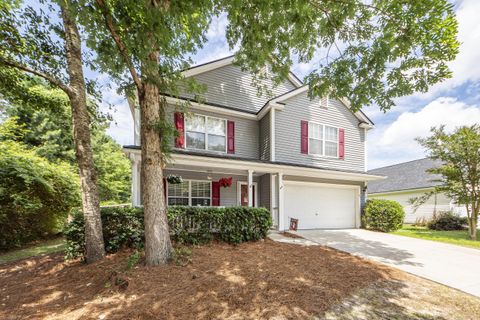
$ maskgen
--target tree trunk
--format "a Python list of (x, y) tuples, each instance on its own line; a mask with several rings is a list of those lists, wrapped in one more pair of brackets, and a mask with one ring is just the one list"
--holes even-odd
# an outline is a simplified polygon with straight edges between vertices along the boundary
[(105, 252), (100, 211), (100, 205), (91, 145), (90, 128), (90, 118), (87, 107), (86, 90), (82, 62), (81, 41), (76, 23), (71, 15), (68, 0), (60, 2), (65, 35), (66, 52), (68, 72), (71, 91), (69, 95), (72, 108), (72, 123), (76, 157), (79, 169), (82, 194), (82, 206), (85, 223), (86, 259), (88, 263), (99, 260), (105, 257)]
[(169, 233), (168, 223), (166, 211), (166, 203), (164, 195), (163, 174), (162, 139), (159, 123), (165, 122), (164, 116), (163, 107), (160, 103), (160, 97), (157, 85), (145, 81), (141, 89), (138, 90), (141, 114), (141, 142), (142, 164), (141, 169), (142, 191), (144, 210), (145, 236), (145, 252), (147, 265), (158, 265), (166, 263), (169, 260), (172, 248)]

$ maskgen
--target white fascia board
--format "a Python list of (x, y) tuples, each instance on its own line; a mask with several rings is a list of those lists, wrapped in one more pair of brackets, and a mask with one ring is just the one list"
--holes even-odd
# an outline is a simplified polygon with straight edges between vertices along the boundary
[(219, 114), (234, 116), (240, 118), (255, 120), (260, 120), (269, 112), (271, 108), (275, 108), (277, 110), (283, 110), (285, 106), (280, 104), (274, 103), (269, 102), (266, 107), (263, 108), (260, 113), (256, 114), (243, 112), (235, 110), (219, 107), (191, 101), (187, 101), (185, 100), (172, 97), (164, 96), (167, 103), (174, 106), (189, 103), (189, 107), (194, 110), (199, 110), (203, 111), (212, 112)]
[(427, 187), (425, 188), (405, 189), (401, 190), (397, 190), (385, 192), (378, 192), (374, 193), (368, 192), (368, 188), (367, 190), (368, 194), (372, 196), (381, 196), (386, 195), (401, 194), (414, 193), (421, 192), (423, 193), (435, 190), (435, 188), (431, 187)]
[[(180, 154), (172, 153), (171, 156), (174, 165), (198, 166), (203, 167), (207, 164), (213, 168), (221, 169), (244, 170), (250, 169), (256, 172), (269, 173), (276, 173), (281, 172), (285, 175), (301, 176), (310, 177), (351, 181), (371, 181), (385, 179), (385, 177), (360, 173), (354, 173), (321, 169), (284, 165), (241, 160), (209, 157), (186, 154)], [(128, 152), (140, 155), (142, 150), (136, 149), (129, 149)]]
[(273, 102), (268, 102), (266, 106), (257, 114), (257, 120), (261, 120), (266, 114), (268, 114), (271, 109), (279, 110), (283, 110), (285, 107), (285, 105), (280, 104)]
[[(358, 182), (381, 180), (387, 177), (360, 173), (355, 173), (312, 168), (279, 164), (266, 163), (250, 161), (231, 159), (207, 157), (198, 155), (171, 153), (171, 157), (173, 161), (171, 165), (182, 165), (195, 167), (196, 166), (205, 167), (206, 163), (213, 168), (221, 169), (244, 170), (250, 169), (256, 172), (269, 173), (276, 173), (281, 172), (285, 175), (301, 176), (317, 178), (331, 179), (351, 181), (360, 181)], [(126, 152), (141, 155), (141, 150), (137, 149), (124, 149)]]
[(307, 85), (303, 85), (303, 86), (289, 92), (285, 94), (271, 100), (270, 102), (272, 103), (276, 103), (284, 101), (291, 98), (308, 90), (308, 86)]
[(193, 67), (187, 70), (182, 72), (182, 74), (185, 78), (197, 75), (206, 72), (225, 66), (229, 65), (233, 63), (234, 57), (233, 56), (222, 59), (209, 63), (204, 64), (197, 67), (193, 66)]
[(288, 79), (293, 83), (295, 87), (299, 88), (303, 86), (303, 83), (291, 72), (289, 72)]
[(191, 109), (204, 111), (213, 112), (219, 114), (228, 115), (248, 119), (257, 120), (257, 115), (225, 108), (213, 106), (196, 102), (165, 96), (166, 102), (171, 105), (180, 105), (188, 103)]
[(276, 173), (281, 172), (285, 175), (303, 176), (330, 179), (335, 179), (353, 181), (371, 181), (383, 179), (386, 177), (365, 174), (361, 173), (353, 173), (320, 169), (277, 164), (265, 163), (241, 160), (220, 158), (216, 158), (200, 156), (180, 154), (172, 154), (172, 159), (174, 160), (174, 164), (197, 166), (205, 166), (205, 162), (211, 166), (217, 168), (243, 170), (250, 169), (257, 172), (270, 173)]

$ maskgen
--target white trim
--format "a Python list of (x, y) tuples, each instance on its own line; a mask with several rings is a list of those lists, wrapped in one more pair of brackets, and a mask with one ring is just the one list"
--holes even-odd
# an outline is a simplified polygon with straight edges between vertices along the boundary
[(278, 226), (278, 217), (276, 217), (277, 209), (276, 202), (276, 175), (272, 174), (270, 174), (270, 211), (272, 216), (272, 220), (274, 225)]
[[(226, 170), (230, 169), (235, 170), (244, 170), (248, 168), (257, 172), (268, 173), (277, 173), (281, 171), (286, 175), (302, 176), (315, 178), (334, 179), (350, 181), (370, 181), (387, 179), (385, 176), (374, 175), (363, 173), (358, 173), (323, 169), (273, 163), (266, 163), (254, 161), (249, 161), (232, 159), (208, 157), (200, 155), (183, 154), (177, 153), (171, 153), (172, 163), (179, 165), (185, 165), (205, 167), (207, 165), (210, 167), (222, 169)], [(141, 150), (137, 149), (132, 149), (124, 148), (125, 153), (132, 153), (141, 154)]]
[[(280, 96), (271, 100), (271, 103), (277, 103), (282, 102), (308, 90), (308, 86), (307, 85), (303, 85), (303, 86), (296, 89), (286, 94)], [(358, 111), (357, 112), (353, 112), (353, 113), (357, 118), (358, 119), (366, 124), (368, 124), (368, 129), (370, 129), (374, 127), (373, 123), (362, 113), (362, 112)], [(339, 99), (338, 99), (343, 105), (349, 109), (351, 109), (351, 105), (347, 98), (341, 98)]]
[[(193, 76), (210, 71), (232, 64), (234, 60), (234, 56), (229, 56), (231, 57), (226, 57), (212, 62), (208, 62), (204, 64), (198, 66), (194, 66), (187, 70), (182, 72), (183, 77), (189, 77)], [(290, 82), (296, 87), (300, 87), (304, 84), (290, 71), (287, 77)]]
[(364, 171), (367, 172), (368, 170), (368, 146), (367, 139), (368, 129), (366, 128), (364, 128)]
[(380, 192), (372, 193), (368, 192), (368, 190), (367, 188), (367, 193), (371, 196), (375, 197), (378, 196), (388, 195), (397, 194), (412, 193), (419, 192), (423, 192), (432, 191), (436, 189), (433, 187), (424, 187), (426, 188), (421, 188), (407, 189), (390, 191), (384, 192)]
[[(240, 206), (241, 206), (241, 185), (247, 185), (248, 188), (248, 181), (237, 181), (237, 205)], [(258, 183), (256, 182), (252, 182), (255, 192), (255, 196), (254, 198), (255, 202), (253, 204), (254, 207), (258, 207)]]
[[(201, 150), (222, 154), (226, 154), (227, 152), (227, 146), (228, 142), (227, 131), (228, 131), (227, 126), (227, 120), (225, 119), (212, 116), (208, 116), (200, 114), (194, 113), (190, 115), (192, 116), (196, 116), (205, 118), (204, 124), (205, 128), (203, 134), (205, 134), (205, 148), (203, 149), (193, 148), (189, 148), (187, 144), (187, 124), (186, 124), (188, 117), (188, 115), (184, 117), (185, 126), (184, 131), (184, 135), (185, 149), (188, 150)], [(225, 149), (224, 151), (212, 150), (208, 149), (209, 145), (208, 142), (208, 119), (211, 119), (209, 118), (224, 121), (224, 127), (225, 131), (224, 135), (225, 141)], [(203, 132), (197, 131), (190, 131), (189, 132), (197, 133), (201, 133)], [(214, 135), (218, 136), (220, 135), (212, 134), (210, 135)]]
[(208, 62), (199, 66), (194, 66), (187, 70), (182, 72), (183, 77), (189, 77), (193, 76), (210, 71), (214, 70), (218, 68), (232, 64), (234, 60), (234, 56), (230, 56), (230, 57), (223, 58), (212, 62)]
[(277, 176), (278, 176), (278, 225), (278, 229), (281, 230), (285, 230), (284, 208), (284, 180), (283, 178), (284, 176), (282, 172), (279, 172)]
[(254, 120), (258, 119), (257, 115), (255, 114), (239, 111), (234, 110), (221, 107), (209, 105), (192, 101), (187, 101), (182, 99), (171, 97), (165, 96), (161, 96), (165, 98), (167, 103), (173, 106), (185, 105), (187, 102), (190, 109), (216, 113), (219, 114), (235, 117)]
[(272, 108), (270, 111), (270, 157), (270, 161), (275, 161), (275, 152), (276, 154), (275, 145), (276, 141), (275, 140), (275, 108)]
[(261, 109), (259, 113), (258, 111), (257, 117), (256, 115), (257, 120), (261, 120), (269, 111), (274, 109), (279, 110), (283, 110), (285, 107), (285, 105), (273, 103), (274, 102), (268, 102), (266, 106)]

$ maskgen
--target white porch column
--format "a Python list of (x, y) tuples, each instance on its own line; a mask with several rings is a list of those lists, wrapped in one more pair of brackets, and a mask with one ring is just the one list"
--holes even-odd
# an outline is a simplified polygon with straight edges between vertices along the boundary
[(281, 232), (282, 231), (286, 229), (284, 214), (284, 190), (283, 173), (278, 173), (278, 228)]
[(248, 170), (248, 207), (252, 207), (254, 206), (253, 199), (253, 170)]
[(276, 175), (272, 174), (270, 174), (270, 208), (272, 217), (273, 225), (274, 227), (278, 228), (278, 215), (277, 200), (277, 196), (276, 198), (277, 192)]
[(140, 162), (140, 158), (137, 156), (132, 154), (131, 157), (132, 164), (131, 168), (132, 172), (131, 191), (132, 203), (133, 206), (140, 206), (141, 204), (141, 195)]

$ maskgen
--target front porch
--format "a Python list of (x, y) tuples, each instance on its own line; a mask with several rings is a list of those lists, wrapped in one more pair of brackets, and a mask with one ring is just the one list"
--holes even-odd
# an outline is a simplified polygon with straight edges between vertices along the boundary
[[(379, 178), (367, 174), (275, 163), (260, 160), (179, 153), (173, 153), (171, 161), (164, 170), (164, 176), (174, 175), (182, 177), (183, 182), (179, 184), (165, 184), (167, 205), (214, 206), (239, 206), (264, 207), (271, 212), (274, 227), (279, 230), (287, 230), (290, 218), (300, 217), (306, 228), (323, 228), (360, 227), (360, 209), (365, 199), (366, 181)], [(130, 156), (132, 163), (132, 205), (141, 205), (140, 152), (131, 152)], [(219, 187), (218, 181), (223, 178), (232, 178), (232, 184), (227, 187)], [(342, 218), (340, 212), (344, 213)]]

